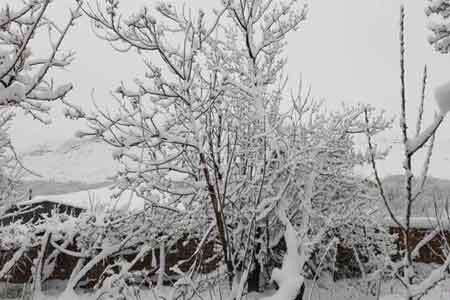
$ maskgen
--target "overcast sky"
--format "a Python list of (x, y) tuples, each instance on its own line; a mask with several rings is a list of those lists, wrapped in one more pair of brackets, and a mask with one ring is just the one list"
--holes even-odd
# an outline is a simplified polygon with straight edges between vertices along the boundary
[[(300, 75), (312, 87), (315, 98), (325, 98), (327, 105), (333, 106), (342, 102), (350, 103), (359, 102), (371, 103), (393, 115), (399, 113), (399, 57), (398, 32), (400, 0), (309, 0), (310, 8), (307, 21), (302, 25), (299, 31), (289, 35), (287, 53), (289, 63), (287, 71), (290, 77), (290, 86), (295, 87)], [(86, 19), (80, 19), (64, 44), (66, 49), (76, 50), (76, 59), (67, 72), (58, 75), (60, 79), (70, 80), (76, 88), (67, 99), (86, 108), (91, 108), (91, 91), (95, 89), (94, 95), (97, 102), (104, 106), (110, 101), (109, 92), (115, 88), (120, 81), (140, 76), (143, 72), (141, 61), (135, 54), (120, 54), (115, 52), (104, 42), (99, 40), (92, 34)], [(435, 86), (450, 79), (450, 55), (435, 54), (427, 42), (426, 18), (423, 12), (425, 0), (406, 1), (407, 87), (411, 117), (415, 117), (415, 105), (419, 99), (422, 67), (425, 63), (429, 65), (430, 77), (428, 116), (432, 115), (433, 107), (432, 91)], [(52, 113), (53, 125), (43, 126), (30, 119), (19, 114), (11, 130), (13, 141), (19, 150), (24, 150), (36, 144), (72, 138), (74, 133), (82, 124), (64, 119), (61, 105), (55, 105)], [(448, 119), (438, 133), (436, 149), (430, 172), (435, 176), (450, 178), (450, 173), (446, 172), (450, 163), (450, 138), (448, 134), (450, 127)], [(388, 161), (382, 164), (384, 174), (398, 173), (401, 169), (400, 149), (398, 144), (393, 149)], [(74, 1), (68, 0), (57, 1), (52, 12), (59, 21), (64, 17), (65, 9)], [(183, 3), (195, 7), (203, 7), (219, 0), (202, 0), (179, 1), (173, 3)], [(121, 0), (128, 8), (137, 9), (143, 2), (152, 5), (150, 0)]]

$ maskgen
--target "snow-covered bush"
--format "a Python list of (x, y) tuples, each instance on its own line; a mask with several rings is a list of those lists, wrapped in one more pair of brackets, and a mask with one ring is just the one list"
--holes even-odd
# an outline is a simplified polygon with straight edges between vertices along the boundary
[[(41, 283), (51, 278), (55, 271), (61, 276), (68, 280), (66, 293), (72, 293), (82, 280), (94, 280), (98, 288), (117, 287), (120, 283), (129, 282), (136, 274), (141, 273), (142, 280), (149, 281), (149, 270), (134, 270), (134, 266), (144, 258), (149, 256), (155, 248), (161, 249), (161, 245), (170, 254), (169, 249), (185, 236), (182, 223), (172, 218), (173, 228), (166, 228), (175, 235), (167, 236), (161, 226), (162, 222), (160, 214), (156, 211), (125, 212), (105, 210), (87, 210), (76, 216), (58, 212), (57, 207), (48, 214), (41, 214), (40, 218), (23, 223), (24, 218), (20, 215), (24, 211), (17, 211), (16, 221), (0, 226), (0, 252), (11, 256), (10, 260), (0, 265), (0, 279), (12, 272), (16, 268), (25, 267), (24, 277), (31, 267), (33, 283), (35, 284), (35, 292), (41, 292)], [(63, 267), (68, 269), (62, 275), (60, 255), (70, 259)], [(25, 257), (29, 253), (34, 261), (31, 266)], [(166, 276), (166, 269), (163, 264), (160, 276)], [(103, 263), (105, 270), (104, 275), (98, 274)], [(120, 271), (116, 274), (110, 273), (112, 269)], [(24, 209), (30, 211), (35, 207), (31, 206)], [(153, 266), (146, 267), (156, 267), (157, 263), (152, 261)], [(165, 261), (160, 257), (157, 261)], [(180, 234), (175, 234), (178, 229)]]

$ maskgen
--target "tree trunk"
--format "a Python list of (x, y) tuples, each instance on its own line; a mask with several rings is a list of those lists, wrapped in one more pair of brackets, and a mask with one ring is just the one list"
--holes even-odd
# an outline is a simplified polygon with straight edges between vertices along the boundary
[(258, 261), (257, 262), (256, 256), (253, 256), (253, 264), (254, 268), (253, 269), (250, 273), (249, 275), (247, 285), (248, 283), (248, 292), (259, 292), (261, 268)]
[[(247, 286), (248, 292), (259, 292), (260, 283), (261, 267), (258, 261), (257, 256), (261, 248), (261, 247), (260, 243), (256, 243), (255, 247), (255, 251), (253, 253), (252, 257), (253, 263), (252, 261), (253, 268), (248, 277)], [(257, 226), (255, 236), (255, 240), (259, 239), (262, 233), (262, 228)]]
[(200, 151), (199, 156), (201, 168), (204, 176), (213, 209), (215, 216), (216, 223), (220, 241), (221, 242), (224, 259), (227, 270), (229, 281), (229, 285), (231, 289), (233, 281), (234, 273), (234, 268), (231, 260), (230, 259), (230, 253), (228, 253), (228, 244), (226, 236), (226, 232), (223, 208), (220, 206), (218, 197), (217, 196), (213, 184), (211, 183), (209, 171), (207, 166), (207, 162), (204, 153)]
[(305, 294), (305, 283), (303, 282), (302, 284), (299, 292), (295, 299), (296, 300), (303, 300), (304, 292)]

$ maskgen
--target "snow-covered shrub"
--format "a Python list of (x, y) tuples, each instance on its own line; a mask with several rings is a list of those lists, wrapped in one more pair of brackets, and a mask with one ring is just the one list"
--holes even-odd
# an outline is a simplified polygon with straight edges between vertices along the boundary
[[(0, 227), (0, 250), (3, 254), (7, 253), (12, 258), (8, 261), (4, 261), (0, 267), (1, 278), (9, 274), (14, 268), (21, 267), (25, 268), (23, 278), (18, 280), (29, 280), (25, 277), (32, 269), (33, 281), (40, 289), (40, 283), (52, 278), (54, 272), (58, 272), (57, 278), (68, 280), (67, 293), (72, 293), (82, 280), (87, 282), (92, 281), (101, 287), (112, 282), (107, 277), (115, 274), (107, 272), (116, 266), (120, 267), (120, 276), (113, 281), (130, 283), (133, 276), (139, 273), (144, 281), (152, 279), (148, 274), (153, 266), (145, 266), (148, 270), (135, 270), (135, 265), (152, 253), (152, 248), (158, 248), (161, 242), (165, 241), (164, 245), (168, 250), (181, 239), (185, 231), (181, 230), (179, 234), (175, 234), (175, 229), (167, 229), (175, 235), (167, 236), (159, 225), (162, 223), (157, 212), (146, 211), (134, 212), (126, 212), (111, 210), (88, 210), (76, 216), (58, 212), (57, 207), (50, 212), (41, 214), (40, 218), (31, 220), (24, 223), (19, 210), (16, 221)], [(173, 226), (180, 229), (180, 223), (172, 219)], [(24, 257), (31, 253), (32, 264)], [(62, 256), (68, 260), (61, 265), (62, 261), (57, 257)], [(105, 278), (100, 275), (106, 269)], [(164, 266), (161, 274), (167, 273)], [(27, 207), (24, 211), (33, 209), (33, 207)], [(61, 267), (67, 268), (63, 273)]]
[(336, 250), (335, 264), (330, 267), (335, 279), (348, 278), (361, 278), (365, 283), (375, 280), (368, 275), (384, 267), (386, 257), (392, 256), (398, 253), (396, 251), (395, 243), (398, 238), (395, 234), (391, 234), (387, 228), (383, 228), (380, 224), (373, 222), (377, 220), (368, 217), (360, 219), (364, 223), (350, 223), (345, 225), (336, 235), (339, 239), (339, 243)]
[(96, 298), (99, 299), (140, 299), (142, 287), (146, 287), (146, 283), (151, 286), (151, 281), (148, 281), (145, 271), (128, 272), (124, 273), (120, 272), (121, 273), (115, 273), (113, 267), (117, 267), (117, 265), (112, 265), (111, 268), (106, 270), (106, 271), (108, 277), (102, 282), (101, 286), (96, 293), (97, 294)]

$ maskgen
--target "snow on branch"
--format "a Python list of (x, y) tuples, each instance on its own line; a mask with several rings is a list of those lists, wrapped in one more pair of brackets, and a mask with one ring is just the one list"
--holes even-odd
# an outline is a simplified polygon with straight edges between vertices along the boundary
[(417, 136), (413, 138), (408, 139), (406, 146), (406, 150), (409, 155), (413, 154), (418, 150), (423, 147), (428, 140), (433, 136), (438, 128), (441, 124), (444, 119), (444, 115), (440, 114), (436, 114), (433, 122)]
[[(18, 107), (24, 110), (26, 114), (31, 114), (34, 118), (46, 123), (50, 121), (44, 117), (50, 109), (43, 103), (61, 100), (73, 87), (69, 84), (56, 85), (49, 76), (53, 69), (67, 67), (73, 59), (73, 52), (63, 53), (61, 47), (68, 34), (69, 30), (75, 25), (75, 20), (80, 17), (80, 4), (70, 10), (67, 22), (62, 27), (51, 20), (48, 12), (52, 2), (48, 0), (38, 0), (22, 5), (16, 10), (8, 6), (2, 7), (0, 11), (0, 26), (1, 30), (0, 39), (1, 44), (0, 51), (0, 107)], [(38, 36), (48, 30), (48, 42), (50, 49), (47, 54), (39, 57), (33, 52), (32, 41)]]
[(439, 112), (435, 114), (434, 121), (426, 128), (419, 133), (413, 138), (408, 139), (406, 146), (407, 152), (410, 155), (414, 154), (418, 149), (422, 148), (425, 144), (435, 133), (439, 126), (440, 126), (446, 115), (450, 109), (450, 81), (437, 87), (434, 94), (437, 105), (439, 109)]
[(277, 283), (278, 289), (275, 294), (269, 297), (261, 298), (265, 300), (294, 300), (298, 295), (304, 283), (304, 278), (302, 274), (305, 263), (308, 258), (306, 249), (307, 245), (301, 245), (302, 250), (299, 253), (299, 242), (296, 231), (286, 215), (286, 209), (283, 204), (278, 210), (278, 216), (285, 227), (284, 237), (287, 250), (284, 256), (281, 268), (276, 268), (272, 271), (271, 280)]
[(428, 29), (432, 32), (428, 38), (429, 43), (434, 46), (434, 48), (437, 52), (444, 53), (448, 53), (450, 48), (450, 23), (449, 19), (450, 13), (450, 2), (447, 0), (427, 0), (427, 5), (425, 9), (425, 13), (429, 18)]
[[(391, 216), (391, 221), (399, 225), (400, 236), (403, 240), (403, 251), (401, 259), (393, 264), (393, 275), (401, 281), (403, 289), (381, 299), (403, 299), (407, 300), (420, 299), (429, 291), (436, 287), (438, 283), (448, 277), (449, 273), (450, 257), (448, 253), (444, 253), (445, 261), (442, 266), (437, 266), (430, 272), (421, 278), (416, 274), (415, 259), (420, 253), (420, 249), (430, 244), (443, 229), (436, 211), (436, 219), (427, 226), (428, 232), (416, 242), (414, 232), (418, 225), (413, 214), (413, 210), (424, 187), (428, 172), (435, 140), (436, 132), (450, 109), (450, 84), (446, 83), (436, 88), (434, 95), (438, 109), (432, 122), (425, 129), (421, 129), (423, 116), (427, 74), (427, 70), (425, 66), (422, 82), (422, 96), (418, 110), (418, 117), (416, 125), (416, 133), (414, 137), (408, 137), (406, 111), (405, 62), (404, 58), (405, 50), (405, 8), (401, 5), (400, 14), (400, 51), (401, 97), (400, 101), (401, 107), (401, 114), (400, 123), (405, 151), (403, 164), (404, 172), (404, 200), (406, 204), (403, 209), (404, 218), (400, 224), (399, 219), (392, 214), (389, 205), (385, 202), (386, 207)], [(450, 4), (449, 0), (428, 0), (425, 12), (428, 16), (440, 18), (439, 22), (432, 23), (429, 27), (433, 33), (429, 42), (433, 44), (438, 52), (447, 53), (450, 45), (448, 21)], [(414, 155), (428, 143), (430, 141), (419, 179), (418, 184), (413, 188), (414, 169)], [(376, 166), (373, 162), (373, 171), (377, 174)]]

